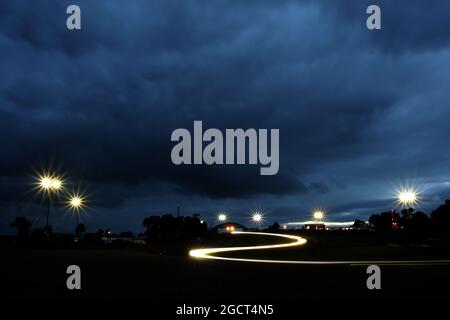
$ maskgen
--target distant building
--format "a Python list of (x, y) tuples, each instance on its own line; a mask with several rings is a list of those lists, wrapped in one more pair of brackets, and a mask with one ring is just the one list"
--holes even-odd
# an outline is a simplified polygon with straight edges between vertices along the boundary
[(354, 223), (352, 228), (353, 230), (366, 231), (370, 229), (370, 227), (369, 223), (361, 220), (356, 219)]
[(303, 229), (309, 231), (325, 231), (326, 229), (325, 224), (323, 223), (307, 223), (309, 224), (304, 224)]
[(231, 222), (227, 222), (218, 225), (213, 228), (213, 232), (214, 231), (218, 233), (230, 233), (236, 231), (246, 231), (247, 229), (246, 227), (238, 223)]

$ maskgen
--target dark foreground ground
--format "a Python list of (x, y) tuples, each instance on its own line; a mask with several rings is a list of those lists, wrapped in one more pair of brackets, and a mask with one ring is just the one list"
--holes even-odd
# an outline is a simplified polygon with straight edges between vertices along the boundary
[[(270, 265), (234, 262), (206, 261), (192, 261), (187, 259), (152, 255), (136, 252), (106, 251), (36, 251), (24, 253), (1, 252), (2, 296), (12, 299), (167, 299), (187, 300), (272, 299), (288, 299), (293, 300), (316, 299), (360, 300), (369, 299), (449, 299), (450, 275), (449, 266), (382, 266), (382, 291), (369, 291), (366, 287), (366, 271), (364, 266), (316, 266)], [(82, 272), (82, 290), (75, 292), (66, 290), (66, 267), (71, 264), (80, 265)]]
[[(341, 301), (350, 303), (385, 300), (450, 300), (450, 265), (429, 266), (381, 266), (381, 277), (382, 289), (371, 291), (366, 288), (366, 266), (316, 266), (268, 264), (196, 260), (185, 257), (176, 257), (154, 254), (142, 249), (102, 250), (97, 249), (73, 250), (15, 250), (1, 249), (0, 253), (1, 297), (9, 299), (20, 300), (24, 299), (93, 300), (105, 299), (148, 300), (159, 300), (183, 302), (250, 302), (295, 301), (301, 306), (307, 306), (307, 300), (326, 301)], [(66, 287), (66, 267), (73, 264), (80, 266), (82, 273), (82, 291), (69, 291)], [(302, 249), (308, 255), (308, 248), (297, 249), (290, 254), (283, 251), (277, 258), (294, 256), (298, 259)], [(384, 252), (376, 246), (368, 249), (359, 245), (356, 252)], [(334, 253), (339, 251), (335, 244), (323, 249)], [(313, 251), (309, 251), (309, 256), (315, 256), (320, 247), (316, 248), (312, 245)], [(390, 250), (389, 258), (396, 255)], [(262, 252), (258, 252), (257, 258), (261, 258)], [(438, 248), (441, 252), (447, 248)]]

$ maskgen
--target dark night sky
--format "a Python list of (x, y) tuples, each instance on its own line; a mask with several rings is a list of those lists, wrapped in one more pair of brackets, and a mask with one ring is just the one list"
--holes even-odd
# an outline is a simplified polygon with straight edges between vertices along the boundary
[[(45, 210), (30, 190), (34, 171), (51, 166), (66, 174), (69, 181), (89, 193), (90, 207), (83, 219), (90, 231), (110, 226), (117, 230), (140, 230), (143, 217), (158, 213), (175, 212), (178, 204), (185, 214), (200, 213), (212, 223), (218, 210), (226, 210), (233, 219), (246, 223), (251, 209), (264, 208), (268, 223), (306, 220), (315, 206), (326, 209), (331, 220), (349, 220), (392, 208), (395, 187), (409, 182), (421, 190), (421, 209), (428, 211), (450, 196), (450, 155), (448, 151), (450, 80), (450, 2), (446, 0), (429, 2), (423, 1), (221, 1), (146, 1), (75, 1), (82, 9), (82, 31), (70, 32), (65, 28), (66, 8), (72, 1), (19, 1), (0, 1), (0, 216), (0, 232), (9, 232), (8, 223), (17, 215), (27, 215), (37, 228), (43, 224)], [(280, 128), (280, 170), (277, 176), (259, 176), (259, 166), (174, 166), (170, 159), (170, 132), (180, 127), (192, 130), (193, 120), (202, 120), (206, 128)], [(366, 7), (374, 2), (382, 7), (382, 31), (370, 31), (365, 28)], [(52, 213), (52, 224), (59, 230), (71, 229), (73, 220), (61, 207)]]

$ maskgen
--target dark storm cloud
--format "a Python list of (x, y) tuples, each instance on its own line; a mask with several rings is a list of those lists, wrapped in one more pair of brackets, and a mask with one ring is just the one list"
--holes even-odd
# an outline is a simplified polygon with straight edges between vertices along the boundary
[[(65, 29), (65, 8), (69, 3), (58, 1), (43, 1), (36, 6), (24, 1), (9, 1), (0, 4), (0, 72), (0, 133), (2, 138), (0, 176), (12, 178), (21, 177), (33, 168), (58, 163), (75, 178), (104, 190), (98, 204), (116, 207), (128, 199), (157, 193), (160, 188), (170, 193), (184, 195), (204, 195), (213, 198), (248, 198), (262, 194), (285, 195), (330, 195), (340, 185), (349, 185), (360, 175), (387, 176), (420, 166), (436, 167), (438, 159), (431, 159), (429, 154), (446, 141), (448, 127), (446, 123), (448, 95), (442, 85), (449, 77), (438, 70), (439, 63), (448, 70), (449, 28), (448, 1), (435, 1), (432, 6), (422, 1), (381, 1), (383, 31), (370, 33), (365, 27), (365, 1), (139, 1), (76, 2), (82, 7), (82, 32), (70, 32)], [(193, 120), (203, 120), (205, 127), (230, 128), (281, 128), (281, 161), (279, 175), (261, 178), (256, 167), (175, 167), (170, 160), (170, 134), (175, 128), (184, 127), (192, 130)], [(2, 201), (16, 199), (15, 193), (7, 192), (9, 186), (2, 183), (0, 195)], [(430, 104), (435, 108), (425, 116), (421, 115)], [(401, 146), (410, 146), (400, 155)], [(413, 141), (419, 144), (421, 150), (416, 150)]]
[(421, 0), (401, 1), (380, 1), (360, 0), (338, 1), (327, 0), (319, 2), (326, 11), (332, 8), (329, 12), (341, 23), (353, 29), (353, 33), (356, 29), (362, 32), (366, 31), (357, 27), (361, 25), (365, 25), (365, 17), (360, 14), (365, 11), (368, 6), (373, 4), (380, 5), (382, 12), (382, 17), (383, 33), (369, 33), (370, 40), (377, 49), (383, 51), (388, 54), (405, 54), (416, 53), (421, 51), (436, 50), (448, 48), (450, 40), (450, 35), (448, 31), (450, 27), (450, 21), (446, 13), (450, 11), (450, 3), (447, 1), (435, 1), (432, 6)]

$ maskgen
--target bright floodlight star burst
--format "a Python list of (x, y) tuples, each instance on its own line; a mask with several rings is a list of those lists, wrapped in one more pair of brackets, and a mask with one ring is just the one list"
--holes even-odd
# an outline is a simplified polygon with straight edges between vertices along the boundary
[(61, 188), (62, 184), (61, 180), (60, 180), (56, 178), (51, 181), (51, 188), (55, 190), (59, 190)]
[(72, 208), (74, 210), (78, 210), (83, 208), (84, 207), (85, 199), (80, 195), (74, 194), (69, 197), (69, 199), (68, 203), (71, 209)]
[(80, 206), (82, 202), (80, 198), (76, 197), (72, 199), (71, 200), (71, 206), (74, 207), (78, 207)]
[(263, 217), (262, 213), (261, 213), (257, 211), (252, 214), (252, 221), (255, 223), (261, 223), (263, 221)]
[(313, 216), (315, 220), (322, 220), (324, 217), (324, 212), (320, 210), (316, 210), (313, 212)]
[(227, 219), (227, 215), (223, 213), (220, 213), (218, 216), (218, 220), (222, 222), (226, 221)]
[(416, 205), (419, 199), (418, 192), (411, 188), (408, 189), (404, 189), (397, 192), (397, 203), (402, 206), (404, 207)]
[(63, 180), (60, 178), (56, 176), (48, 174), (44, 173), (46, 174), (39, 174), (37, 178), (37, 182), (36, 185), (38, 189), (38, 190), (46, 192), (56, 192), (63, 188)]
[(44, 177), (41, 178), (39, 182), (39, 185), (41, 189), (46, 190), (50, 189), (52, 185), (52, 179), (49, 177), (44, 176)]
[(252, 221), (259, 222), (263, 219), (262, 218), (261, 214), (255, 213), (252, 218), (254, 220)]

